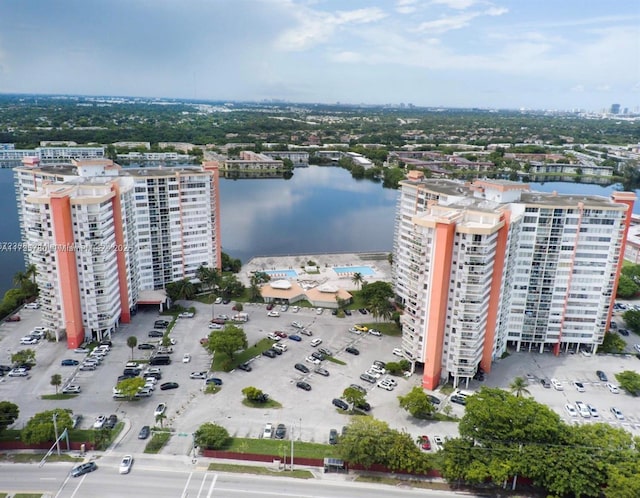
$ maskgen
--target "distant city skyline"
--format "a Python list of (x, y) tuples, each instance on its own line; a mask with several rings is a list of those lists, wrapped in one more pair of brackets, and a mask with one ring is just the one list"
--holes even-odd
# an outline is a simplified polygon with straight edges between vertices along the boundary
[(36, 0), (6, 0), (0, 4), (0, 93), (107, 95), (241, 101), (282, 100), (292, 102), (344, 103), (378, 105), (403, 103), (427, 107), (476, 107), (608, 111), (614, 103), (635, 113), (640, 105), (640, 3), (635, 0), (620, 0), (612, 4), (598, 0), (577, 0), (524, 2), (512, 0), (250, 0), (157, 0), (89, 0), (82, 2), (63, 0), (48, 5)]

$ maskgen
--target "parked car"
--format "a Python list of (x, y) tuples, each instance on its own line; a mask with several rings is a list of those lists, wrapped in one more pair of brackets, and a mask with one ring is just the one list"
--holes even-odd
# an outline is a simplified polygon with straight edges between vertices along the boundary
[(154, 416), (157, 416), (162, 415), (165, 413), (166, 409), (166, 404), (164, 403), (159, 403), (154, 411)]
[(314, 358), (321, 361), (325, 360), (326, 356), (320, 352), (319, 351), (315, 351), (310, 355)]
[(431, 443), (428, 436), (424, 435), (423, 435), (419, 437), (420, 443), (420, 445), (421, 449), (426, 450), (426, 451), (431, 450)]
[(154, 323), (154, 327), (159, 328), (166, 328), (168, 327), (170, 322), (165, 320), (156, 320)]
[(569, 415), (569, 416), (573, 418), (577, 418), (578, 416), (578, 412), (574, 406), (572, 404), (568, 403), (566, 404), (565, 405), (565, 409)]
[(377, 381), (376, 377), (373, 376), (367, 373), (364, 373), (360, 375), (360, 379), (366, 381), (364, 382), (374, 383)]
[(72, 359), (64, 359), (61, 361), (61, 365), (64, 366), (75, 366), (79, 365), (80, 362), (78, 360)]
[(117, 415), (113, 414), (111, 414), (107, 419), (104, 424), (104, 427), (108, 429), (112, 429), (116, 426), (118, 419)]
[(91, 461), (77, 465), (72, 469), (70, 473), (71, 477), (79, 477), (86, 474), (94, 471), (98, 468), (95, 462)]
[(350, 384), (350, 386), (348, 387), (355, 389), (364, 394), (367, 392), (365, 388), (357, 384)]
[(551, 383), (554, 389), (560, 391), (564, 390), (562, 385), (557, 379), (553, 378), (551, 379)]
[(338, 433), (336, 429), (331, 429), (329, 435), (329, 444), (333, 445), (337, 444), (338, 440)]
[(380, 336), (382, 335), (381, 332), (376, 329), (369, 329), (368, 333), (371, 335), (376, 336)]
[(541, 378), (540, 381), (543, 387), (546, 388), (551, 388), (551, 382), (546, 378)]
[(363, 315), (366, 315), (368, 313), (366, 309), (367, 308), (361, 308), (357, 310)]
[(404, 355), (403, 351), (399, 348), (395, 348), (392, 350), (392, 354), (396, 356), (403, 357), (404, 357)]
[(277, 352), (275, 350), (271, 349), (268, 349), (263, 352), (262, 351), (262, 355), (273, 359), (274, 358), (277, 356)]
[(21, 317), (18, 315), (13, 315), (6, 318), (7, 323), (8, 322), (17, 322), (21, 320)]
[(267, 314), (268, 317), (279, 317), (280, 315), (280, 313), (278, 311), (274, 310), (270, 310)]
[(214, 304), (221, 304), (223, 300), (222, 297), (217, 297), (214, 302)]
[(306, 382), (302, 381), (298, 381), (295, 386), (306, 391), (310, 391), (311, 389), (311, 385)]
[(93, 428), (96, 429), (102, 429), (104, 426), (106, 422), (106, 416), (102, 415), (99, 415), (96, 419), (93, 425)]
[(289, 339), (294, 341), (297, 342), (301, 342), (302, 340), (302, 339), (299, 335), (293, 334), (288, 336)]
[(273, 427), (271, 423), (266, 423), (265, 426), (263, 430), (263, 436), (261, 436), (265, 439), (271, 439), (273, 436)]
[(313, 347), (315, 347), (322, 343), (322, 339), (320, 338), (316, 338), (310, 341), (310, 345)]
[(329, 371), (323, 368), (319, 367), (318, 367), (314, 369), (314, 372), (318, 374), (326, 377), (330, 375)]
[(240, 364), (236, 367), (240, 370), (248, 372), (252, 371), (252, 368), (248, 362), (245, 362)]
[(367, 412), (371, 410), (371, 406), (368, 402), (364, 401), (365, 402), (357, 403), (355, 404), (355, 408), (362, 411), (366, 411)]
[(76, 385), (68, 385), (62, 389), (62, 393), (65, 394), (78, 394), (82, 391), (81, 390), (80, 386)]
[(21, 337), (20, 344), (23, 345), (33, 345), (38, 344), (39, 340), (36, 338), (31, 336)]
[(183, 356), (182, 362), (185, 363), (189, 363), (191, 360), (191, 355), (189, 353), (185, 353)]
[(186, 312), (181, 312), (178, 316), (178, 318), (192, 318), (196, 315), (192, 312), (184, 311)]
[(219, 378), (213, 377), (211, 377), (206, 380), (206, 384), (212, 384), (218, 386), (219, 386), (223, 385), (223, 381)]
[(574, 386), (578, 392), (585, 392), (585, 387), (583, 383), (581, 382), (575, 381), (574, 384)]
[(138, 439), (146, 439), (149, 437), (150, 433), (150, 428), (148, 425), (144, 425), (139, 432), (138, 437)]
[(306, 328), (302, 328), (304, 329), (300, 329), (299, 333), (307, 336), (311, 336), (313, 335), (312, 331)]
[(466, 405), (466, 397), (456, 394), (455, 394), (451, 396), (450, 400), (453, 404), (454, 403), (462, 405)]
[(201, 371), (199, 372), (193, 372), (190, 374), (190, 378), (193, 379), (206, 379), (207, 377), (207, 372), (205, 371)]
[(394, 386), (390, 383), (383, 380), (377, 382), (377, 387), (384, 389), (388, 391), (392, 391), (394, 388)]
[(435, 396), (433, 395), (427, 394), (427, 397), (432, 404), (433, 405), (439, 405), (441, 402), (441, 400)]
[(596, 374), (601, 382), (607, 382), (608, 380), (607, 375), (602, 371), (597, 369)]
[(628, 329), (620, 328), (622, 329), (618, 329), (619, 334), (623, 336), (629, 336), (630, 334)]
[(121, 461), (119, 468), (119, 473), (122, 474), (127, 474), (130, 472), (132, 464), (133, 464), (133, 457), (130, 455), (125, 455)]
[(8, 376), (11, 377), (24, 377), (28, 376), (28, 371), (24, 368), (14, 368), (8, 372)]
[(348, 404), (344, 401), (338, 398), (335, 398), (332, 400), (332, 404), (338, 408), (342, 410), (348, 410)]
[(612, 407), (610, 410), (614, 415), (616, 419), (621, 420), (625, 420), (625, 418), (622, 412), (617, 408), (616, 407)]
[(179, 386), (179, 384), (175, 382), (167, 382), (160, 385), (160, 390), (164, 391), (166, 390), (177, 389)]
[(284, 439), (286, 435), (286, 426), (281, 423), (277, 425), (275, 432), (275, 438), (278, 439)]
[(164, 336), (164, 332), (155, 330), (149, 331), (148, 336), (148, 337), (153, 338), (160, 338)]
[(360, 353), (358, 349), (354, 347), (350, 346), (345, 349), (346, 352), (351, 354), (354, 355), (359, 355)]
[(306, 374), (310, 371), (308, 367), (307, 368), (304, 364), (298, 363), (297, 362), (294, 366), (295, 369), (301, 372)]
[(352, 327), (348, 329), (348, 332), (357, 335), (361, 335), (362, 333), (362, 332), (354, 327)]
[(313, 357), (313, 356), (309, 356), (305, 358), (305, 361), (315, 365), (318, 365), (322, 362), (318, 359)]
[(319, 352), (326, 356), (333, 356), (333, 355), (332, 351), (326, 348), (322, 347), (318, 349)]
[(36, 310), (40, 308), (40, 307), (39, 303), (35, 302), (31, 302), (33, 303), (28, 303), (24, 305), (24, 308), (27, 309)]
[(293, 326), (294, 328), (301, 329), (305, 327), (297, 321), (293, 321), (292, 323), (291, 321), (291, 326)]
[(615, 394), (619, 394), (619, 389), (616, 385), (611, 383), (607, 383), (606, 385), (610, 392)]

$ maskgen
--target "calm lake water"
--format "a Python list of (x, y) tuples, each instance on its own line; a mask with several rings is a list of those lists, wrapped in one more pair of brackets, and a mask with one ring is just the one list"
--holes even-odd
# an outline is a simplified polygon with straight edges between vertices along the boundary
[[(220, 180), (222, 246), (224, 252), (245, 262), (255, 256), (275, 256), (279, 255), (377, 251), (390, 252), (392, 248), (395, 210), (398, 193), (368, 180), (354, 180), (347, 171), (337, 167), (311, 166), (307, 168), (295, 168), (292, 179)], [(12, 169), (0, 169), (0, 249), (2, 242), (18, 242), (20, 237)], [(608, 196), (621, 187), (555, 182), (531, 183), (531, 189), (540, 191)], [(4, 292), (12, 286), (13, 275), (24, 268), (22, 253), (2, 251), (0, 255), (0, 292)], [(636, 203), (633, 211), (640, 214), (640, 203)]]

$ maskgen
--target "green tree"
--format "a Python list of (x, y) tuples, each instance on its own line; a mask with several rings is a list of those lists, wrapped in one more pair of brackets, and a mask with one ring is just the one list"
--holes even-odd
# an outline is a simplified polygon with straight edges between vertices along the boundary
[(125, 379), (117, 383), (116, 388), (124, 396), (129, 399), (133, 399), (138, 392), (145, 384), (145, 379), (141, 377), (133, 377), (131, 378)]
[(598, 348), (598, 352), (605, 353), (622, 353), (626, 347), (626, 343), (618, 334), (607, 332), (604, 337), (603, 342)]
[(263, 391), (258, 388), (251, 386), (243, 388), (241, 392), (245, 396), (247, 400), (252, 401), (260, 401), (264, 395)]
[(27, 423), (21, 433), (21, 440), (27, 444), (36, 444), (46, 442), (50, 442), (55, 440), (55, 432), (53, 419), (55, 415), (58, 434), (59, 436), (65, 428), (70, 430), (73, 425), (70, 413), (63, 409), (59, 408), (35, 414)]
[(227, 357), (229, 362), (233, 362), (233, 357), (235, 352), (246, 348), (248, 344), (246, 335), (243, 329), (235, 325), (226, 325), (223, 330), (213, 332), (209, 334), (208, 341), (206, 346), (210, 353), (214, 353), (221, 354)]
[(19, 407), (15, 404), (11, 402), (7, 401), (0, 401), (0, 434), (8, 427), (14, 423), (17, 419), (19, 415)]
[(217, 269), (209, 268), (203, 265), (202, 265), (197, 269), (196, 274), (197, 278), (201, 281), (202, 286), (210, 290), (215, 289), (220, 279), (220, 275)]
[(509, 385), (510, 391), (513, 394), (517, 397), (521, 397), (524, 395), (530, 395), (530, 391), (527, 388), (529, 384), (523, 377), (518, 376), (514, 378), (511, 384)]
[(163, 428), (165, 420), (167, 419), (167, 417), (166, 413), (163, 412), (155, 415), (155, 422), (160, 424), (160, 427)]
[(400, 407), (407, 411), (414, 417), (420, 419), (427, 419), (431, 417), (435, 410), (433, 405), (426, 394), (421, 387), (416, 386), (404, 396), (398, 396)]
[(366, 400), (366, 394), (361, 392), (361, 391), (352, 387), (347, 387), (343, 392), (341, 397), (354, 408), (357, 405), (363, 404)]
[(385, 366), (385, 368), (390, 375), (397, 375), (399, 374), (403, 371), (399, 362), (391, 361), (393, 362), (387, 362)]
[(244, 308), (243, 309), (243, 304), (240, 302), (236, 302), (235, 305), (235, 310), (238, 312), (242, 312)]
[(204, 423), (195, 431), (194, 438), (195, 444), (200, 447), (211, 450), (216, 450), (225, 448), (231, 440), (229, 433), (224, 427), (213, 423)]
[(220, 284), (220, 290), (223, 295), (227, 297), (240, 296), (244, 293), (244, 285), (238, 279), (235, 275), (231, 274), (227, 274), (222, 277)]
[(30, 278), (32, 283), (34, 284), (36, 283), (37, 269), (36, 265), (32, 264), (28, 264), (25, 271), (26, 276)]
[(137, 338), (136, 336), (129, 336), (127, 339), (127, 346), (130, 347), (131, 351), (131, 358), (133, 361), (134, 355), (134, 350), (136, 347), (138, 343)]
[(19, 271), (14, 275), (13, 280), (14, 285), (21, 288), (28, 282), (30, 282), (29, 274), (28, 276), (24, 271)]
[(32, 366), (36, 364), (36, 359), (35, 351), (31, 349), (24, 349), (26, 350), (21, 350), (15, 353), (11, 357), (11, 362), (14, 364), (28, 364)]
[(351, 281), (358, 287), (359, 289), (364, 281), (363, 275), (359, 272), (355, 272), (352, 277)]
[(362, 416), (360, 417), (355, 417), (350, 423), (347, 431), (345, 435), (341, 437), (338, 447), (338, 452), (341, 458), (352, 463), (362, 464), (366, 469), (377, 463), (385, 464), (386, 460), (386, 456), (393, 443), (393, 433), (386, 422), (380, 421), (368, 416)]
[(57, 395), (58, 392), (58, 388), (62, 383), (62, 376), (59, 374), (53, 374), (51, 377), (50, 384), (55, 387), (55, 391)]
[(627, 326), (636, 334), (640, 334), (640, 311), (631, 309), (624, 312), (623, 318)]
[(622, 372), (616, 373), (615, 376), (618, 382), (620, 387), (622, 388), (630, 394), (634, 396), (640, 395), (640, 374), (634, 371), (627, 370)]
[(173, 283), (176, 284), (175, 290), (175, 294), (176, 300), (189, 300), (193, 298), (196, 294), (196, 290), (195, 285), (187, 278), (185, 278)]
[(621, 298), (630, 298), (634, 296), (640, 292), (640, 286), (630, 277), (624, 274), (620, 274), (617, 290), (616, 297)]

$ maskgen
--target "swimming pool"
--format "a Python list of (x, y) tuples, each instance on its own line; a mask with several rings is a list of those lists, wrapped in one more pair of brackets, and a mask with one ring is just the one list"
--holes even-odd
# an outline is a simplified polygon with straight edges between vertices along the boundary
[(339, 275), (360, 273), (360, 275), (365, 276), (370, 276), (376, 274), (373, 268), (369, 266), (346, 266), (344, 267), (333, 267), (333, 270)]
[(292, 269), (278, 269), (274, 270), (263, 270), (263, 273), (265, 273), (271, 277), (280, 278), (297, 278), (298, 275), (296, 271)]

